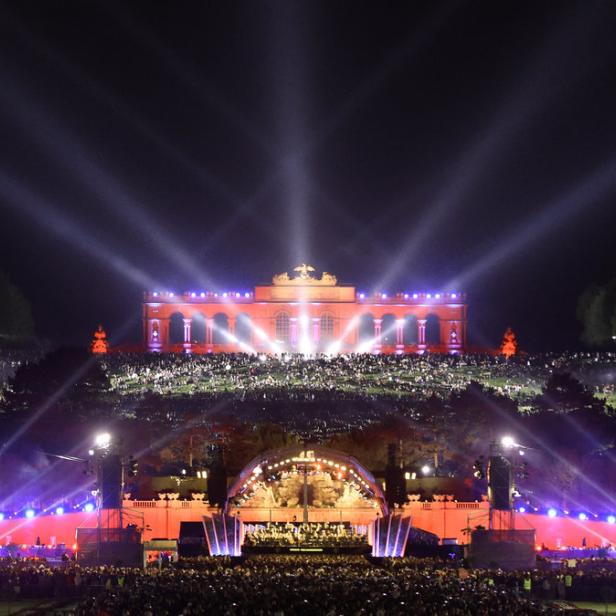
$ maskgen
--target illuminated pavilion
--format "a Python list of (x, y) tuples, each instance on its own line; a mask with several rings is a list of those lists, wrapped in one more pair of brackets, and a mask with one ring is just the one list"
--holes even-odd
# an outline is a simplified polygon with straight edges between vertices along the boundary
[(170, 292), (153, 291), (145, 293), (143, 307), (143, 333), (145, 349), (154, 352), (215, 353), (220, 352), (243, 352), (266, 353), (298, 352), (307, 354), (364, 352), (383, 353), (421, 353), (425, 352), (454, 353), (464, 352), (467, 338), (467, 312), (466, 295), (458, 293), (358, 293), (355, 286), (338, 284), (336, 277), (326, 272), (319, 278), (313, 277), (314, 268), (306, 264), (295, 268), (295, 276), (284, 273), (274, 276), (271, 284), (256, 286), (252, 292), (186, 292), (181, 295)]

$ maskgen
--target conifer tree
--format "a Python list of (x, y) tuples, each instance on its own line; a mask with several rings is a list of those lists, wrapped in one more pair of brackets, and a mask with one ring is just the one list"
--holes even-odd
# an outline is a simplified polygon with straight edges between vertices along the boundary
[(511, 328), (512, 327), (508, 327), (503, 337), (502, 343), (500, 347), (500, 353), (507, 358), (511, 357), (517, 354), (518, 349), (518, 345), (515, 334)]

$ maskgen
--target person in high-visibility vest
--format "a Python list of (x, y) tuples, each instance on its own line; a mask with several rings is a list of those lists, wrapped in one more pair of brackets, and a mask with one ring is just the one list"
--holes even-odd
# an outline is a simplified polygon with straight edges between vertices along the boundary
[(532, 589), (532, 580), (530, 574), (528, 574), (524, 577), (523, 582), (523, 587), (524, 591), (530, 593)]
[(569, 592), (572, 587), (573, 580), (573, 576), (569, 573), (567, 573), (564, 577), (565, 595), (565, 599)]

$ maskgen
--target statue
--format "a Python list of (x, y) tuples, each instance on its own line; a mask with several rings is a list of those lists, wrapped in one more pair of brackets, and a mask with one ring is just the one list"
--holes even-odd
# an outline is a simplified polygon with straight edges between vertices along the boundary
[(323, 271), (322, 275), (320, 280), (321, 284), (326, 285), (334, 286), (337, 284), (337, 280), (336, 276), (332, 275), (327, 272)]
[(303, 285), (316, 286), (336, 286), (337, 282), (337, 278), (327, 272), (323, 272), (320, 280), (310, 274), (317, 270), (312, 266), (304, 263), (296, 267), (292, 270), (299, 274), (292, 278), (285, 272), (275, 275), (272, 280), (272, 285), (289, 286), (299, 286)]
[(103, 328), (101, 324), (99, 324), (97, 331), (95, 331), (93, 340), (90, 346), (90, 351), (97, 354), (106, 353), (109, 351), (109, 344), (106, 338), (106, 333)]
[(500, 347), (500, 353), (507, 358), (511, 357), (517, 354), (518, 350), (518, 345), (516, 337), (511, 327), (508, 327), (504, 335), (502, 343)]
[(457, 344), (458, 342), (458, 337), (457, 328), (455, 323), (453, 323), (450, 330), (449, 339), (450, 344)]
[(309, 280), (313, 278), (308, 272), (315, 272), (315, 268), (312, 266), (304, 263), (299, 266), (295, 267), (294, 270), (299, 273), (299, 278), (303, 280)]
[(278, 274), (273, 277), (272, 282), (275, 285), (282, 285), (289, 284), (290, 280), (291, 280), (287, 272), (283, 272), (283, 273)]

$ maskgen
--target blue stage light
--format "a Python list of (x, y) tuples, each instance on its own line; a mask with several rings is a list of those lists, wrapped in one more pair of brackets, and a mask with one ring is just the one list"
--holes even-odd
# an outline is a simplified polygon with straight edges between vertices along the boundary
[(84, 511), (88, 513), (91, 513), (93, 510), (94, 512), (94, 505), (91, 503), (86, 503), (84, 507)]
[(547, 512), (548, 517), (553, 518), (555, 518), (557, 515), (557, 510), (553, 508), (549, 508)]
[(609, 515), (607, 518), (607, 522), (610, 524), (615, 524), (616, 522), (616, 516), (612, 515)]
[(29, 509), (25, 511), (25, 517), (29, 519), (33, 518), (35, 515), (35, 514), (34, 510), (30, 509)]
[(56, 515), (58, 515), (60, 516), (64, 514), (64, 509), (62, 506), (58, 506), (55, 511)]

